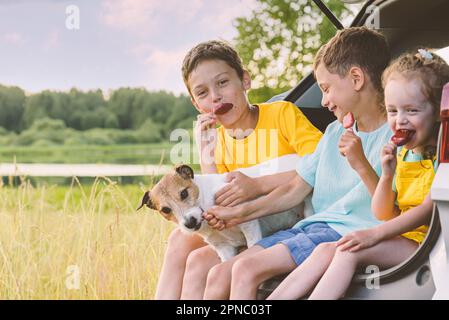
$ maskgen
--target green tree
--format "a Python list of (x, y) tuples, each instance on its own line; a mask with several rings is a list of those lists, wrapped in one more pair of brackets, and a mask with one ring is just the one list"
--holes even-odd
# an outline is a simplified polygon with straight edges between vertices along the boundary
[(191, 102), (189, 96), (184, 95), (180, 95), (173, 105), (170, 116), (167, 121), (167, 129), (170, 131), (177, 128), (192, 129), (193, 127), (193, 123), (196, 119), (198, 112), (194, 107)]
[(140, 93), (141, 97), (146, 91), (142, 89), (121, 88), (114, 91), (111, 96), (108, 102), (108, 106), (109, 110), (117, 116), (118, 121), (120, 129), (129, 129), (133, 128), (132, 118), (133, 114), (133, 109), (135, 109), (135, 105), (136, 95), (137, 97)]
[(61, 94), (67, 99), (64, 108), (65, 112), (65, 116), (57, 118), (64, 119), (67, 126), (79, 130), (85, 130), (96, 127), (100, 127), (101, 128), (105, 126), (105, 119), (111, 112), (108, 110), (106, 101), (104, 99), (102, 91), (98, 89), (94, 91), (82, 92), (74, 88), (68, 93)]
[(23, 114), (24, 110), (25, 96), (23, 90), (17, 87), (6, 87), (0, 85), (0, 127), (3, 127), (8, 130), (11, 131), (19, 132), (21, 128), (21, 121)]
[(137, 140), (141, 143), (148, 143), (159, 142), (162, 140), (161, 127), (161, 126), (155, 123), (150, 119), (146, 119), (139, 129), (135, 131), (135, 135)]
[[(236, 47), (245, 65), (251, 74), (254, 89), (250, 91), (249, 95), (251, 102), (263, 102), (275, 95), (288, 90), (299, 82), (302, 77), (310, 72), (314, 56), (319, 47), (335, 34), (336, 30), (330, 21), (325, 17), (317, 6), (311, 0), (257, 0), (258, 5), (248, 17), (241, 17), (236, 19), (235, 24), (239, 35), (234, 39)], [(335, 15), (341, 19), (350, 14), (340, 0), (323, 0)]]
[(107, 115), (106, 105), (101, 90), (82, 92), (72, 88), (69, 93), (61, 92), (45, 91), (32, 95), (26, 99), (22, 122), (23, 122), (24, 128), (28, 128), (37, 120), (45, 117), (63, 120), (66, 126), (80, 130), (85, 130), (94, 127), (104, 127), (104, 122), (103, 117)]
[(49, 91), (43, 91), (43, 92), (29, 96), (26, 100), (23, 117), (23, 127), (26, 129), (31, 127), (35, 120), (43, 118), (51, 118), (51, 111), (54, 103), (53, 94)]

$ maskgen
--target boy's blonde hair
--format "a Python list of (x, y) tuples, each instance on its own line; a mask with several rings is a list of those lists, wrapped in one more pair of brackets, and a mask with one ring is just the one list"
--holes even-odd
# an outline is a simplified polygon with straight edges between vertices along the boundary
[[(419, 79), (421, 83), (421, 89), (423, 94), (432, 106), (434, 114), (437, 118), (440, 112), (440, 107), (442, 91), (444, 85), (449, 82), (449, 66), (442, 58), (428, 50), (420, 50), (420, 52), (408, 53), (403, 54), (393, 61), (389, 67), (384, 72), (382, 78), (382, 84), (384, 88), (389, 80), (397, 75), (408, 80), (413, 79)], [(426, 147), (423, 155), (425, 159), (432, 159), (436, 151), (435, 147)], [(438, 120), (434, 127), (434, 137), (438, 137), (439, 127)]]
[(243, 79), (244, 70), (241, 58), (232, 46), (224, 41), (214, 40), (211, 41), (203, 42), (197, 45), (188, 52), (183, 61), (182, 68), (182, 73), (184, 82), (190, 94), (191, 94), (190, 88), (188, 84), (188, 79), (190, 75), (200, 62), (207, 60), (221, 60), (227, 63), (230, 67), (234, 69), (241, 80)]
[(352, 27), (340, 31), (324, 45), (318, 51), (315, 57), (314, 64), (314, 71), (322, 63), (330, 73), (338, 74), (341, 77), (345, 77), (351, 67), (356, 66), (362, 69), (368, 76), (371, 82), (378, 93), (379, 103), (383, 104), (383, 90), (381, 82), (382, 73), (388, 65), (391, 58), (389, 47), (385, 38), (382, 34), (366, 27)]

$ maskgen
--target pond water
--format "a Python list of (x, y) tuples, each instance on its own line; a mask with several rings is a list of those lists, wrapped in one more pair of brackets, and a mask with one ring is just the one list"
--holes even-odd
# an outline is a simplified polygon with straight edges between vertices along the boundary
[(112, 176), (138, 176), (161, 175), (165, 174), (174, 168), (168, 165), (133, 165), (111, 164), (24, 164), (16, 163), (18, 164), (0, 163), (0, 176), (23, 176), (46, 177), (70, 177), (74, 176), (83, 177)]

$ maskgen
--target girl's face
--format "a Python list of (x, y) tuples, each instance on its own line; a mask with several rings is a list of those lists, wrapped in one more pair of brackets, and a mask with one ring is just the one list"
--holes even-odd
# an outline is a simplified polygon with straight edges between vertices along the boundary
[(414, 149), (418, 152), (422, 151), (421, 148), (429, 144), (435, 143), (433, 133), (434, 127), (438, 116), (435, 114), (434, 109), (422, 92), (422, 81), (416, 78), (407, 79), (399, 75), (389, 79), (385, 87), (385, 102), (388, 121), (390, 128), (393, 132), (402, 129), (411, 131), (411, 140), (404, 146), (408, 149)]
[(248, 112), (248, 103), (246, 95), (246, 90), (250, 89), (251, 83), (249, 75), (246, 71), (243, 76), (243, 80), (240, 79), (236, 71), (225, 62), (221, 60), (206, 60), (199, 63), (198, 65), (191, 73), (188, 80), (189, 86), (191, 88), (192, 102), (199, 112), (204, 113), (210, 113), (218, 106), (223, 103), (232, 103), (233, 107), (225, 113), (216, 116), (218, 121), (226, 128), (237, 127), (239, 120), (245, 112)]

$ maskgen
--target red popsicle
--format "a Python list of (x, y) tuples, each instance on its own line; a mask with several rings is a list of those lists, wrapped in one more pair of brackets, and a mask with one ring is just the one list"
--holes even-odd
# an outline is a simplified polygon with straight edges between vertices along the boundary
[(214, 115), (215, 114), (218, 115), (222, 115), (226, 113), (231, 109), (233, 108), (233, 104), (231, 103), (223, 103), (219, 105), (213, 110)]
[(342, 122), (344, 128), (347, 129), (352, 128), (354, 124), (355, 120), (353, 114), (350, 112), (349, 112), (344, 116), (343, 120), (343, 124)]
[(402, 146), (408, 143), (410, 140), (414, 132), (414, 131), (411, 130), (402, 129), (398, 130), (397, 130), (393, 136), (391, 138), (391, 142), (393, 142), (397, 147)]

